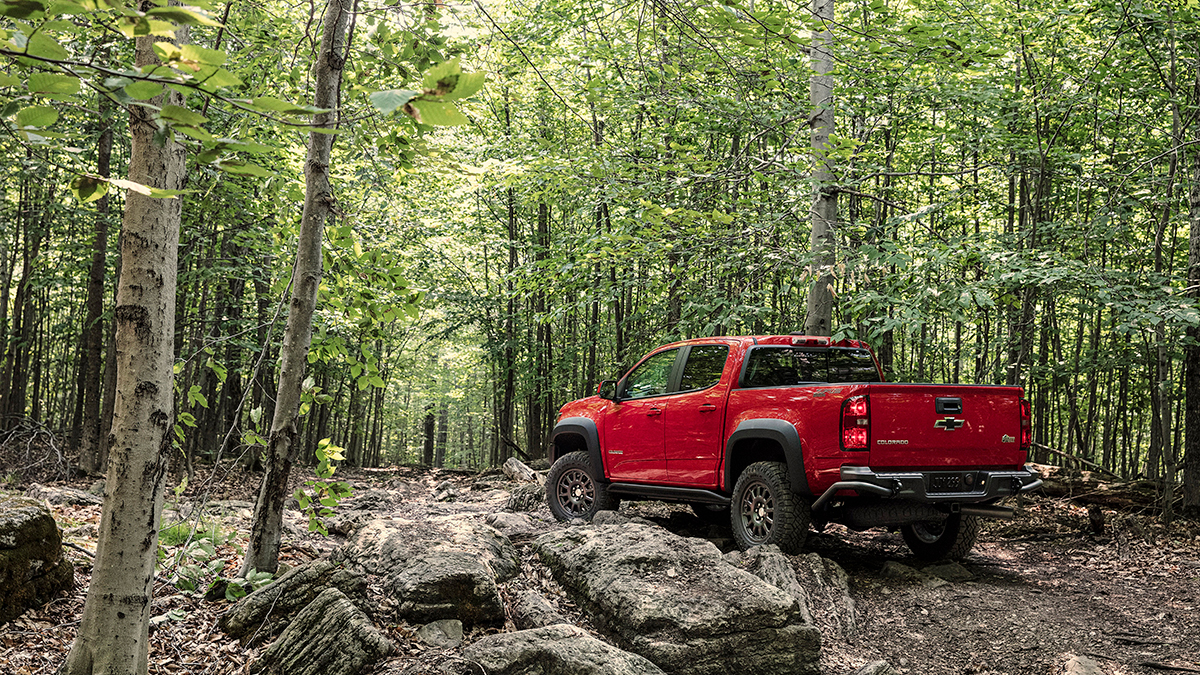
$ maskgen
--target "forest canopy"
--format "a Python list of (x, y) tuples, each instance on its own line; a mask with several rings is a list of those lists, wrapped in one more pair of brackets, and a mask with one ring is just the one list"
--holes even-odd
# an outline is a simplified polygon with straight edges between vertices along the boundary
[[(1179, 481), (1200, 471), (1185, 430), (1199, 423), (1200, 336), (1200, 26), (1195, 3), (841, 1), (823, 22), (807, 4), (758, 0), (699, 2), (497, 1), (395, 4), (358, 0), (348, 25), (329, 172), (332, 193), (299, 425), (303, 461), (317, 465), (316, 448), (327, 437), (352, 466), (415, 462), (480, 469), (514, 456), (538, 458), (559, 406), (622, 372), (652, 346), (687, 336), (799, 332), (814, 283), (833, 297), (831, 333), (870, 342), (891, 380), (1019, 384), (1034, 405), (1035, 454), (1063, 453), (1118, 474)], [(0, 26), (3, 216), (0, 220), (0, 409), (7, 430), (52, 432), (72, 453), (103, 432), (105, 369), (111, 367), (119, 220), (128, 190), (180, 201), (181, 213), (174, 351), (173, 461), (179, 476), (196, 463), (234, 458), (254, 468), (267, 445), (302, 208), (315, 62), (323, 15), (305, 3), (197, 3), (196, 7), (3, 0)], [(172, 193), (129, 182), (130, 110), (151, 110), (159, 143), (174, 137), (187, 151), (186, 184)], [(833, 127), (823, 151), (811, 144), (814, 36), (828, 30)], [(837, 198), (829, 251), (811, 246), (814, 194)], [(156, 37), (157, 68), (135, 67), (132, 37)], [(191, 26), (188, 44), (165, 42), (178, 24)], [(153, 104), (166, 91), (183, 104)]]

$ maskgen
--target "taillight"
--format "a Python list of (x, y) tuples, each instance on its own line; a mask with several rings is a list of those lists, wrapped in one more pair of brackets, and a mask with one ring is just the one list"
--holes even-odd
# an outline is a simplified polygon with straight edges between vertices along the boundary
[(1026, 399), (1020, 399), (1020, 435), (1021, 449), (1027, 452), (1031, 449), (1032, 442), (1031, 409), (1031, 403)]
[(866, 395), (848, 397), (842, 404), (841, 435), (842, 449), (847, 450), (867, 450), (869, 441), (869, 403)]

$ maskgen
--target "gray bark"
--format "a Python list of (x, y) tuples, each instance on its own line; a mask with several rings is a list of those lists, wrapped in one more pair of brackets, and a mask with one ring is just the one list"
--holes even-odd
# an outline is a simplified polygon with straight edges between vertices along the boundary
[[(288, 477), (299, 452), (298, 416), (308, 351), (311, 343), (312, 322), (322, 271), (322, 238), (326, 222), (336, 214), (336, 201), (328, 178), (334, 135), (311, 132), (305, 166), (306, 191), (292, 283), (292, 294), (281, 354), (281, 364), (275, 409), (269, 440), (268, 462), (256, 505), (249, 543), (241, 571), (243, 577), (252, 570), (273, 572), (277, 569), (282, 530), (282, 515), (288, 492)], [(344, 43), (352, 7), (352, 0), (329, 0), (323, 21), (324, 29), (315, 68), (315, 106), (330, 111), (316, 114), (313, 119), (313, 127), (328, 129), (336, 128), (341, 77), (347, 47)]]
[[(157, 538), (173, 415), (172, 372), (177, 258), (181, 209), (180, 199), (154, 199), (130, 190), (126, 197), (122, 231), (122, 269), (118, 284), (115, 323), (116, 395), (110, 436), (105, 498), (92, 577), (78, 633), (62, 671), (67, 675), (147, 673), (148, 627)], [(185, 150), (170, 134), (162, 145), (154, 144), (156, 126), (147, 107), (130, 107), (131, 148), (129, 178), (136, 182), (163, 189), (181, 190), (185, 173)], [(136, 41), (136, 64), (143, 65), (158, 62), (151, 45), (162, 38), (142, 37)], [(172, 91), (153, 103), (184, 105), (183, 96)], [(185, 26), (176, 32), (178, 42), (186, 42), (189, 32)], [(143, 1), (143, 11), (154, 6)]]
[(834, 175), (828, 155), (829, 138), (835, 127), (832, 72), (834, 64), (832, 49), (833, 38), (828, 28), (834, 20), (834, 0), (812, 0), (813, 17), (827, 26), (824, 30), (813, 31), (811, 55), (814, 74), (810, 81), (810, 100), (813, 110), (810, 117), (811, 145), (815, 163), (812, 175), (814, 198), (811, 214), (810, 248), (813, 257), (812, 270), (815, 279), (807, 300), (807, 312), (804, 331), (810, 335), (829, 336), (832, 332), (833, 284), (835, 280), (833, 270), (836, 263), (834, 247), (834, 229), (838, 215), (838, 202)]

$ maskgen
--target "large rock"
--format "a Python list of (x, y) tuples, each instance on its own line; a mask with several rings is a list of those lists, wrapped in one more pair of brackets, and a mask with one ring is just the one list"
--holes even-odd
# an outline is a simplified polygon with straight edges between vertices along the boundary
[(725, 554), (725, 560), (745, 570), (794, 597), (797, 602), (797, 608), (805, 624), (813, 621), (808, 609), (809, 601), (807, 592), (798, 579), (789, 559), (782, 553), (778, 546), (773, 545), (756, 546), (745, 552), (735, 551)]
[(562, 624), (536, 629), (490, 635), (464, 649), (463, 656), (469, 666), (461, 672), (492, 675), (661, 675), (663, 671), (645, 658), (621, 650), (592, 637), (578, 627)]
[(401, 618), (421, 623), (444, 619), (458, 619), (469, 625), (479, 624), (496, 625), (505, 622), (504, 610), (497, 585), (512, 578), (519, 571), (520, 561), (509, 539), (492, 527), (474, 522), (461, 520), (437, 523), (389, 520), (375, 520), (362, 527), (347, 544), (338, 550), (333, 557), (365, 572), (386, 577), (385, 587), (392, 593)]
[(666, 672), (681, 675), (723, 675), (734, 670), (745, 675), (817, 674), (821, 634), (806, 621), (798, 598), (727, 562), (715, 546), (704, 540), (680, 537), (657, 527), (633, 523), (618, 526), (575, 527), (546, 534), (535, 541), (535, 552), (593, 621), (621, 645), (651, 660)]
[(505, 619), (504, 607), (495, 575), (473, 554), (461, 551), (433, 551), (413, 556), (403, 567), (389, 575), (386, 587), (398, 604), (398, 615), (410, 621), (420, 623), (446, 619), (457, 619), (468, 625), (502, 625)]
[(31, 608), (43, 605), (56, 594), (70, 588), (73, 583), (73, 567), (63, 556), (61, 534), (55, 521), (44, 504), (29, 498), (0, 496), (0, 623), (11, 620)]
[(276, 675), (359, 675), (367, 666), (392, 653), (393, 646), (360, 609), (336, 588), (328, 588), (322, 592), (298, 614), (276, 641), (267, 648), (260, 658), (251, 664), (250, 673)]
[(525, 590), (517, 595), (514, 599), (511, 606), (512, 619), (515, 626), (521, 630), (547, 627), (551, 625), (571, 623), (540, 594), (534, 590)]
[(532, 511), (546, 503), (545, 487), (537, 483), (523, 483), (514, 488), (510, 493), (504, 509), (511, 512)]
[(34, 482), (26, 491), (27, 496), (38, 501), (46, 501), (52, 504), (61, 505), (101, 505), (103, 501), (102, 494), (98, 495), (91, 492), (65, 486), (45, 486)]
[(819, 626), (823, 635), (848, 641), (854, 640), (858, 631), (858, 618), (856, 605), (849, 592), (849, 577), (840, 565), (815, 553), (798, 556), (796, 568), (799, 583), (806, 590), (809, 608), (815, 624)]
[(267, 585), (252, 592), (230, 607), (219, 619), (219, 626), (224, 632), (246, 644), (263, 642), (277, 634), (304, 608), (326, 589), (337, 588), (344, 596), (361, 601), (366, 597), (366, 581), (360, 574), (324, 559), (291, 569)]

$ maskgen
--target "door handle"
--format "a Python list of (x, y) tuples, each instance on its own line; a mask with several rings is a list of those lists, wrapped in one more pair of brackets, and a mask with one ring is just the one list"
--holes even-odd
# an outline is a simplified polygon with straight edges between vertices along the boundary
[(711, 412), (716, 410), (718, 408), (713, 404), (703, 404), (699, 406), (699, 411), (703, 413), (704, 412)]
[(650, 408), (646, 413), (647, 416), (656, 416), (660, 415), (662, 411), (658, 408)]

